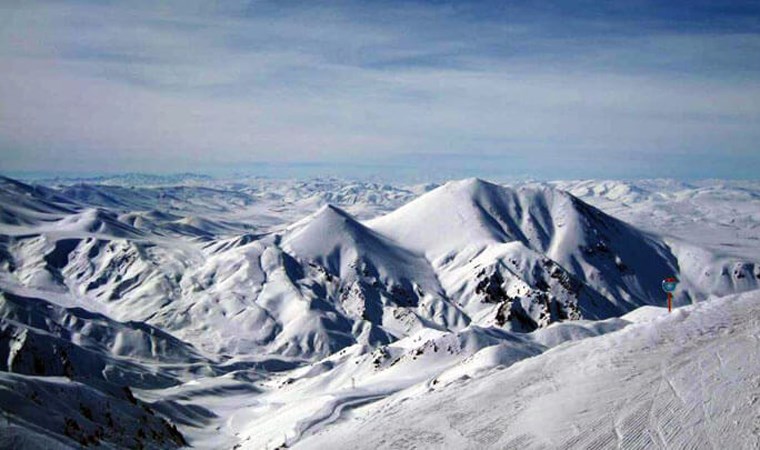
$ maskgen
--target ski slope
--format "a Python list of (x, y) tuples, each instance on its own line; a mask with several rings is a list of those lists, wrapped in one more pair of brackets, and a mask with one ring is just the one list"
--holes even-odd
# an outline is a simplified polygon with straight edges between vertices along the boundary
[(473, 379), (463, 377), (442, 389), (432, 388), (414, 398), (393, 399), (345, 413), (340, 422), (299, 442), (294, 448), (365, 448), (368, 442), (380, 449), (409, 448), (526, 448), (643, 449), (647, 448), (702, 449), (716, 448), (751, 449), (760, 446), (760, 293), (754, 292), (709, 301), (681, 308), (670, 314), (659, 308), (645, 307), (622, 318), (635, 322), (620, 331), (563, 344), (547, 352)]

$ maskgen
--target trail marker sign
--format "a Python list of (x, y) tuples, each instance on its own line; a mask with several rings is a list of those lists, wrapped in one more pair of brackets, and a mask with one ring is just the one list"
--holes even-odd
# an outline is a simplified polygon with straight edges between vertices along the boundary
[(662, 282), (662, 289), (667, 293), (668, 307), (668, 311), (671, 312), (672, 310), (672, 293), (676, 290), (678, 282), (677, 278), (671, 277), (667, 277)]

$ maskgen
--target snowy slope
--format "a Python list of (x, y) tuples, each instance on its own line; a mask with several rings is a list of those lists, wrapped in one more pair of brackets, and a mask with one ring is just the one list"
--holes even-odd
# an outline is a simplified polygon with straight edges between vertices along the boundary
[[(295, 444), (365, 405), (393, 405), (405, 398), (413, 401), (428, 391), (456, 389), (464, 379), (478, 378), (526, 359), (541, 359), (579, 340), (616, 334), (653, 315), (665, 303), (659, 284), (663, 276), (676, 275), (681, 279), (675, 306), (759, 288), (760, 270), (750, 251), (724, 252), (713, 244), (705, 248), (687, 236), (665, 235), (642, 220), (631, 226), (606, 213), (613, 210), (666, 210), (669, 203), (695, 202), (706, 212), (721, 194), (740, 212), (756, 206), (752, 186), (680, 186), (677, 197), (657, 190), (657, 183), (576, 182), (503, 186), (475, 179), (436, 185), (398, 186), (339, 180), (286, 181), (257, 179), (223, 180), (184, 177), (127, 185), (131, 178), (34, 186), (7, 179), (0, 183), (0, 324), (5, 392), (55, 392), (59, 385), (96, 402), (108, 401), (130, 410), (131, 400), (120, 393), (123, 385), (131, 386), (137, 399), (146, 403), (160, 420), (175, 423), (193, 446), (263, 448)], [(20, 443), (56, 442), (64, 446), (82, 438), (92, 439), (105, 418), (91, 420), (77, 407), (56, 403), (58, 418), (37, 429), (33, 422), (35, 407), (13, 411), (8, 435)], [(723, 223), (728, 231), (719, 236), (739, 249), (745, 243), (732, 237), (735, 230), (752, 233), (751, 222)], [(83, 436), (61, 434), (74, 415)], [(670, 215), (674, 223), (687, 223), (688, 207)], [(555, 187), (576, 191), (600, 210)], [(16, 398), (8, 393), (0, 403), (5, 412)], [(124, 445), (118, 432), (104, 441)]]
[(616, 217), (643, 229), (655, 232), (670, 239), (684, 240), (715, 252), (745, 258), (753, 258), (760, 249), (760, 184), (756, 181), (726, 181), (718, 180), (687, 183), (670, 180), (644, 180), (633, 182), (585, 180), (556, 182), (551, 185), (570, 193)]
[(0, 292), (0, 405), (5, 419), (0, 436), (0, 448), (71, 448), (75, 446), (103, 445), (107, 448), (120, 448), (125, 446), (173, 448), (184, 445), (186, 441), (175, 425), (154, 411), (149, 404), (136, 400), (130, 388), (157, 389), (179, 384), (183, 380), (213, 371), (211, 364), (189, 345), (159, 330), (142, 323), (122, 323), (80, 308), (63, 308), (41, 299)]
[(405, 308), (415, 307), (421, 317), (414, 319), (410, 316), (405, 320), (426, 321), (437, 323), (443, 328), (466, 325), (466, 317), (445, 299), (434, 272), (426, 260), (363, 225), (347, 213), (331, 204), (322, 208), (311, 216), (291, 226), (284, 235), (281, 243), (282, 249), (309, 264), (316, 264), (340, 280), (341, 300), (346, 311), (375, 323), (381, 323), (396, 335), (409, 332), (402, 324), (394, 323), (393, 312)]
[[(447, 184), (424, 195), (391, 213), (367, 223), (370, 227), (430, 259), (446, 292), (466, 304), (465, 310), (473, 317), (482, 317), (483, 305), (467, 301), (478, 297), (478, 287), (490, 289), (485, 301), (508, 302), (518, 299), (522, 304), (519, 308), (509, 307), (516, 313), (523, 328), (534, 329), (544, 317), (550, 321), (577, 315), (588, 318), (614, 317), (644, 304), (662, 304), (659, 282), (670, 274), (680, 276), (684, 267), (690, 270), (682, 275), (694, 282), (680, 290), (676, 303), (681, 304), (712, 294), (726, 294), (725, 290), (715, 289), (721, 281), (723, 266), (707, 265), (714, 270), (696, 277), (695, 272), (702, 269), (685, 263), (680, 268), (678, 258), (667, 244), (656, 236), (638, 230), (594, 208), (563, 192), (544, 187), (505, 188), (476, 178)], [(752, 276), (745, 279), (746, 287), (731, 292), (755, 288), (760, 270), (755, 264), (740, 262)]]
[(70, 449), (94, 446), (111, 449), (126, 448), (175, 448), (187, 446), (186, 441), (175, 425), (160, 416), (150, 405), (135, 398), (129, 389), (110, 385), (93, 386), (61, 377), (33, 377), (4, 372), (0, 372), (0, 404), (4, 418), (0, 430), (0, 447), (19, 449)]
[[(756, 264), (666, 242), (617, 220), (563, 192), (545, 187), (507, 188), (476, 179), (447, 183), (392, 212), (363, 224), (347, 212), (331, 204), (276, 232), (252, 234), (225, 221), (150, 209), (142, 213), (119, 213), (100, 207), (83, 206), (52, 221), (41, 220), (29, 226), (8, 228), (0, 241), (0, 256), (7, 270), (6, 279), (27, 289), (72, 296), (117, 320), (141, 320), (172, 333), (212, 355), (270, 354), (303, 359), (321, 358), (354, 343), (373, 345), (388, 343), (425, 328), (456, 332), (471, 324), (526, 332), (565, 319), (616, 317), (641, 305), (664, 303), (658, 282), (672, 273), (684, 279), (675, 304), (756, 288), (760, 271)], [(207, 209), (216, 209), (225, 190), (213, 188)], [(135, 193), (123, 188), (124, 200), (111, 190), (118, 205), (130, 203)], [(54, 194), (35, 197), (35, 188), (27, 187), (24, 195), (41, 202)], [(86, 201), (87, 185), (77, 185), (78, 201)], [(195, 193), (185, 201), (196, 204), (203, 198)], [(680, 261), (673, 248), (688, 256)], [(173, 190), (186, 193), (200, 186)], [(397, 192), (382, 186), (382, 192)]]
[(34, 187), (9, 178), (0, 176), (0, 227), (6, 227), (10, 228), (29, 225), (48, 220), (54, 220), (64, 214), (69, 214), (78, 210), (79, 205), (51, 189), (38, 186)]
[[(534, 334), (512, 333), (496, 328), (469, 327), (459, 332), (446, 332), (423, 330), (411, 336), (379, 348), (368, 354), (355, 347), (345, 349), (323, 360), (290, 372), (285, 376), (264, 385), (254, 408), (237, 409), (227, 415), (228, 419), (220, 425), (221, 431), (237, 438), (250, 448), (274, 447), (284, 444), (290, 445), (318, 430), (330, 425), (346, 411), (363, 404), (381, 402), (387, 398), (411, 398), (435, 388), (442, 388), (463, 377), (475, 376), (496, 366), (507, 365), (539, 354), (565, 341), (603, 334), (627, 326), (628, 322), (619, 318), (600, 322), (581, 322), (557, 324)], [(240, 400), (229, 398), (216, 401), (228, 405)]]
[(760, 295), (752, 293), (714, 300), (678, 310), (675, 314), (650, 317), (620, 331), (563, 345), (543, 354), (473, 379), (462, 379), (440, 391), (434, 389), (402, 402), (394, 399), (352, 412), (340, 423), (299, 443), (295, 448), (361, 448), (371, 441), (374, 448), (628, 448), (757, 448), (760, 442), (757, 426), (760, 419), (760, 358), (757, 349), (760, 330)]

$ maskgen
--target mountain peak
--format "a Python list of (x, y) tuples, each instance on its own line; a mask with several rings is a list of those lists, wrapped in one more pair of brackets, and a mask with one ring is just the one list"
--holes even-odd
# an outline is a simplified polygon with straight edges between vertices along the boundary
[[(475, 177), (458, 180), (450, 181), (441, 186), (442, 191), (468, 193), (466, 194), (474, 195), (486, 191), (491, 191), (495, 189), (503, 189), (503, 187), (488, 181)], [(434, 189), (432, 193), (438, 189)]]
[(585, 245), (586, 238), (594, 239), (593, 235), (587, 235), (586, 228), (594, 210), (565, 192), (545, 187), (526, 187), (514, 188), (501, 186), (478, 178), (470, 178), (448, 183), (421, 196), (387, 215), (369, 221), (367, 225), (374, 230), (431, 259), (451, 254), (461, 253), (466, 248), (482, 248), (487, 245), (517, 241), (540, 253), (550, 253), (555, 244), (571, 242), (572, 249)]
[(69, 215), (58, 222), (59, 229), (64, 229), (70, 232), (105, 234), (114, 237), (122, 237), (120, 238), (144, 236), (143, 232), (126, 223), (121, 222), (115, 213), (99, 208), (88, 208), (76, 214)]
[(328, 203), (322, 206), (316, 211), (288, 227), (288, 231), (292, 233), (300, 233), (307, 229), (324, 228), (326, 231), (332, 228), (339, 229), (349, 228), (354, 229), (365, 228), (351, 214), (336, 206)]
[(521, 235), (507, 232), (519, 228), (520, 217), (527, 208), (522, 203), (519, 195), (516, 191), (476, 178), (471, 178), (447, 183), (425, 194), (391, 213), (368, 222), (369, 227), (421, 253), (434, 257), (453, 251), (460, 251), (469, 245), (502, 242), (519, 239)]
[(286, 247), (293, 250), (297, 254), (314, 259), (318, 255), (334, 252), (338, 248), (356, 245), (357, 242), (364, 242), (374, 240), (373, 232), (360, 223), (347, 212), (331, 204), (326, 204), (310, 215), (290, 226), (286, 231), (283, 242)]
[(463, 178), (465, 179), (453, 180), (448, 182), (443, 185), (445, 186), (471, 187), (484, 186), (496, 186), (495, 184), (478, 177)]
[(331, 203), (327, 203), (319, 208), (313, 215), (314, 217), (323, 216), (328, 216), (335, 215), (343, 217), (352, 220), (356, 220), (349, 213), (337, 206)]

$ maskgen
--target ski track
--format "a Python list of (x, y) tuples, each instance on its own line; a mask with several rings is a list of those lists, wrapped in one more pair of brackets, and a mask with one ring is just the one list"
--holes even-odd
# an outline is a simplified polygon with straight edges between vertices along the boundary
[[(717, 304), (691, 311), (679, 311), (662, 320), (630, 326), (618, 332), (588, 339), (544, 353), (489, 376), (407, 401), (401, 414), (390, 415), (380, 409), (368, 413), (363, 420), (348, 420), (295, 445), (299, 448), (351, 448), (368, 439), (378, 443), (377, 448), (438, 448), (444, 441), (447, 448), (484, 448), (641, 449), (652, 448), (675, 449), (756, 449), (760, 443), (760, 361), (754, 333), (758, 328), (759, 297), (755, 294), (711, 302)], [(651, 333), (661, 338), (653, 348), (647, 340), (634, 339), (641, 333)], [(579, 360), (587, 370), (575, 371)], [(739, 303), (739, 308), (729, 305), (730, 300)]]

